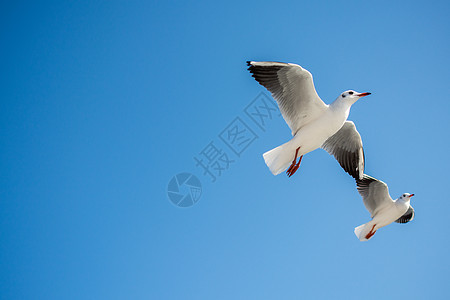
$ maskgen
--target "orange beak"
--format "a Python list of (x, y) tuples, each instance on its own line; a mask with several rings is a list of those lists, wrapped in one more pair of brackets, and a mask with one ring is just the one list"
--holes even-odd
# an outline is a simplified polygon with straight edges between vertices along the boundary
[(369, 92), (364, 92), (366, 93), (362, 93), (357, 96), (362, 97), (367, 96), (372, 94)]
[(415, 195), (413, 194), (412, 194), (408, 197), (413, 197)]

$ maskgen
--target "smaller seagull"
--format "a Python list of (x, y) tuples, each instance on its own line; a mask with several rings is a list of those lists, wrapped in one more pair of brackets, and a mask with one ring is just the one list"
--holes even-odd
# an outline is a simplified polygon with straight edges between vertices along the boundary
[(357, 189), (363, 199), (364, 204), (366, 208), (371, 214), (372, 220), (369, 222), (355, 228), (354, 232), (360, 241), (367, 241), (374, 235), (377, 230), (394, 222), (401, 223), (406, 223), (413, 220), (414, 216), (414, 210), (410, 203), (410, 199), (414, 194), (405, 193), (397, 199), (395, 201), (390, 197), (387, 184), (379, 180), (365, 174), (361, 180), (356, 180), (357, 185)]

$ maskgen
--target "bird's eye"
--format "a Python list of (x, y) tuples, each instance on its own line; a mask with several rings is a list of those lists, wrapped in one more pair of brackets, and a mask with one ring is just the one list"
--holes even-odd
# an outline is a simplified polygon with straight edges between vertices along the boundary
[(351, 91), (348, 93), (351, 95), (353, 95), (353, 92)]
[(347, 96), (344, 94), (342, 94), (342, 97), (345, 98)]

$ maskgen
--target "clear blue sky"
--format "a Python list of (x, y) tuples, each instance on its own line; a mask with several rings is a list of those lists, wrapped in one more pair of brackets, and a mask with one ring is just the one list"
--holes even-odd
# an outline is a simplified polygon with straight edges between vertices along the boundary
[[(0, 9), (1, 66), (0, 137), (0, 299), (444, 299), (448, 297), (450, 236), (447, 217), (450, 207), (448, 183), (450, 111), (450, 5), (448, 1), (231, 1), (190, 3), (179, 1), (78, 1), (2, 2)], [(245, 60), (295, 61), (313, 73), (317, 91), (327, 104), (347, 89), (373, 93), (354, 105), (350, 115), (364, 139), (367, 173), (387, 182), (394, 198), (404, 192), (414, 193), (415, 220), (405, 225), (393, 224), (380, 230), (370, 242), (360, 243), (352, 229), (370, 220), (353, 181), (323, 149), (306, 155), (298, 172), (292, 177), (270, 175), (261, 154), (290, 139), (290, 132), (282, 118), (273, 118), (262, 131), (246, 115), (244, 110), (263, 89), (247, 74)], [(179, 208), (168, 201), (167, 186), (173, 176), (182, 172), (192, 173), (202, 182), (202, 198), (191, 208)], [(211, 141), (233, 161), (213, 183), (193, 161)], [(256, 137), (239, 157), (224, 145), (219, 136), (236, 117), (253, 130)]]

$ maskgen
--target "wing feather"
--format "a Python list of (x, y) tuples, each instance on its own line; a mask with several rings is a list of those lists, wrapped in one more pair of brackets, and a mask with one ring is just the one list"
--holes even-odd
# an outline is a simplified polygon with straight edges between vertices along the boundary
[(415, 215), (415, 212), (412, 206), (409, 206), (408, 210), (406, 211), (404, 215), (403, 215), (398, 219), (394, 222), (405, 224), (403, 223), (407, 223), (413, 220)]
[(366, 208), (371, 214), (372, 218), (376, 214), (378, 210), (388, 204), (392, 203), (393, 201), (389, 194), (389, 192), (387, 184), (379, 180), (368, 175), (364, 174), (361, 180), (356, 180), (357, 185), (357, 189), (363, 199), (364, 204)]
[(362, 179), (364, 172), (364, 152), (361, 137), (354, 124), (352, 121), (346, 121), (339, 131), (325, 141), (321, 147), (329, 153), (334, 156), (344, 170), (349, 174), (356, 179)]
[(248, 61), (249, 70), (256, 81), (266, 88), (277, 102), (284, 119), (291, 129), (293, 136), (303, 126), (320, 116), (326, 110), (327, 106), (318, 96), (313, 83), (312, 74), (300, 66), (295, 64), (275, 62), (262, 62)]

